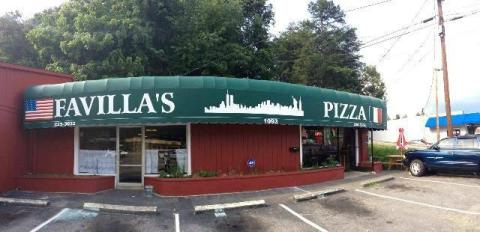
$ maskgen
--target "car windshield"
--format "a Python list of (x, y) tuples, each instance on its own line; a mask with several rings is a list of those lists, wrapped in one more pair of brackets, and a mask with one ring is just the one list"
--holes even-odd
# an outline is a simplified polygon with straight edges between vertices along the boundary
[(439, 142), (432, 146), (432, 148), (447, 149), (453, 149), (454, 147), (456, 138), (447, 138), (439, 141)]
[(477, 138), (445, 138), (436, 143), (429, 148), (432, 149), (474, 149), (472, 148), (479, 149), (480, 147), (479, 143), (477, 139)]

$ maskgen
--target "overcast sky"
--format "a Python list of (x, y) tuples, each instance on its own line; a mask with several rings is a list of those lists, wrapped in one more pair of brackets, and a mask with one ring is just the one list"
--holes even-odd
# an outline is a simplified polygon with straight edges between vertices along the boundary
[[(361, 49), (362, 61), (377, 67), (387, 85), (389, 115), (400, 114), (414, 114), (425, 107), (427, 113), (435, 113), (435, 96), (434, 88), (431, 88), (434, 67), (440, 68), (440, 52), (437, 29), (432, 22), (432, 26), (420, 31), (402, 36), (398, 41), (394, 39), (387, 42)], [(478, 58), (480, 51), (480, 14), (476, 14), (446, 24), (446, 34), (451, 103), (454, 111), (480, 112), (480, 93), (477, 89), (480, 85), (480, 78), (477, 68), (480, 63)], [(347, 12), (347, 23), (358, 29), (357, 33), (362, 42), (365, 42), (435, 15), (434, 6), (434, 0), (393, 0), (382, 4), (349, 12)], [(282, 0), (270, 0), (276, 14), (276, 22), (273, 33), (277, 34), (286, 28), (290, 22), (309, 18), (307, 8), (309, 0), (298, 0), (294, 1)], [(444, 2), (444, 13), (447, 19), (456, 16), (454, 13), (467, 13), (480, 9), (480, 0), (456, 0)], [(381, 1), (382, 0), (333, 0), (346, 11)], [(442, 73), (438, 72), (439, 85), (440, 107), (443, 112), (443, 90)], [(394, 42), (393, 47), (383, 60), (381, 59)], [(417, 19), (413, 20), (419, 11)], [(436, 46), (434, 50), (434, 37)]]
[[(431, 87), (434, 67), (440, 68), (440, 55), (437, 28), (433, 22), (417, 26), (427, 28), (392, 40), (361, 49), (362, 60), (367, 64), (376, 65), (387, 85), (389, 115), (400, 114), (413, 114), (426, 107), (426, 113), (435, 113), (434, 88)], [(450, 82), (450, 94), (453, 110), (463, 110), (467, 112), (479, 112), (480, 104), (477, 100), (480, 96), (480, 91), (476, 91), (480, 84), (480, 76), (476, 67), (480, 65), (478, 57), (480, 53), (480, 13), (446, 24), (446, 35)], [(363, 43), (435, 15), (434, 6), (434, 0), (392, 0), (378, 5), (351, 11), (349, 10), (386, 0), (333, 0), (347, 12), (347, 23), (356, 28), (358, 36)], [(272, 30), (272, 34), (277, 35), (287, 27), (290, 23), (309, 18), (307, 7), (309, 0), (270, 0), (274, 9), (276, 22)], [(67, 0), (0, 0), (1, 5), (0, 12), (2, 14), (8, 11), (19, 10), (25, 17), (30, 17), (35, 13), (51, 7), (57, 6)], [(473, 12), (480, 9), (480, 0), (450, 0), (444, 2), (444, 13), (450, 19), (458, 14)], [(441, 72), (438, 72), (441, 108), (443, 108), (443, 85)], [(389, 50), (388, 54), (383, 56)]]

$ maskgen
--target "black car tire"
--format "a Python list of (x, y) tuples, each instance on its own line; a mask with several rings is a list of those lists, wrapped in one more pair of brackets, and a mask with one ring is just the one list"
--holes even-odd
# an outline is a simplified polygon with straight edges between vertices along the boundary
[(416, 159), (412, 161), (409, 166), (409, 170), (411, 174), (411, 175), (419, 177), (424, 175), (426, 171), (426, 168), (422, 161), (418, 159)]

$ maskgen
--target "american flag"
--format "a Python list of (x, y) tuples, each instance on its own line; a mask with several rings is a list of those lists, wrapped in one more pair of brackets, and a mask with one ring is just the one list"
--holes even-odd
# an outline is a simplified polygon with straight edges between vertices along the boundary
[(53, 119), (53, 99), (49, 98), (47, 99), (34, 100), (30, 99), (25, 101), (25, 120), (27, 121), (42, 120), (49, 120)]

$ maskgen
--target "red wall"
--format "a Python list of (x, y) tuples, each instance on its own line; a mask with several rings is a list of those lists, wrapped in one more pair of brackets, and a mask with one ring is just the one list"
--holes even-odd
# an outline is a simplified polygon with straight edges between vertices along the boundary
[(31, 141), (30, 145), (31, 149), (30, 153), (31, 155), (31, 172), (34, 174), (64, 174), (73, 175), (74, 157), (74, 128), (49, 128), (47, 129), (31, 130)]
[(369, 146), (368, 135), (370, 133), (368, 129), (359, 129), (359, 148), (360, 152), (359, 157), (359, 165), (362, 167), (372, 167), (372, 163), (369, 161), (368, 146)]
[(273, 125), (239, 125), (227, 124), (223, 125), (217, 124), (191, 124), (191, 143), (192, 173), (196, 173), (202, 170), (215, 171), (219, 173), (250, 173), (254, 171), (248, 169), (246, 162), (250, 157), (256, 160), (256, 172), (263, 172), (273, 170), (291, 171), (299, 169), (300, 161), (300, 152), (293, 153), (288, 150), (292, 146), (299, 147), (299, 126)]
[(16, 184), (15, 177), (17, 177), (31, 171), (31, 164), (28, 157), (30, 151), (28, 150), (29, 132), (23, 128), (22, 120), (23, 114), (23, 96), (24, 92), (29, 86), (41, 84), (48, 84), (68, 82), (73, 80), (72, 76), (19, 66), (0, 62), (0, 157), (0, 192), (15, 188)]
[(39, 175), (28, 175), (19, 177), (17, 185), (18, 189), (26, 191), (56, 192), (70, 192), (93, 193), (105, 190), (114, 188), (115, 182), (115, 177), (111, 176), (53, 176), (49, 175), (45, 176)]
[(305, 171), (289, 172), (257, 175), (235, 176), (209, 177), (204, 178), (200, 177), (196, 178), (167, 178), (145, 177), (145, 184), (154, 186), (154, 191), (160, 195), (175, 196), (179, 196), (205, 194), (217, 193), (249, 191), (285, 187), (306, 185), (341, 179), (344, 179), (344, 171), (343, 167), (337, 167), (335, 168), (328, 168)]

